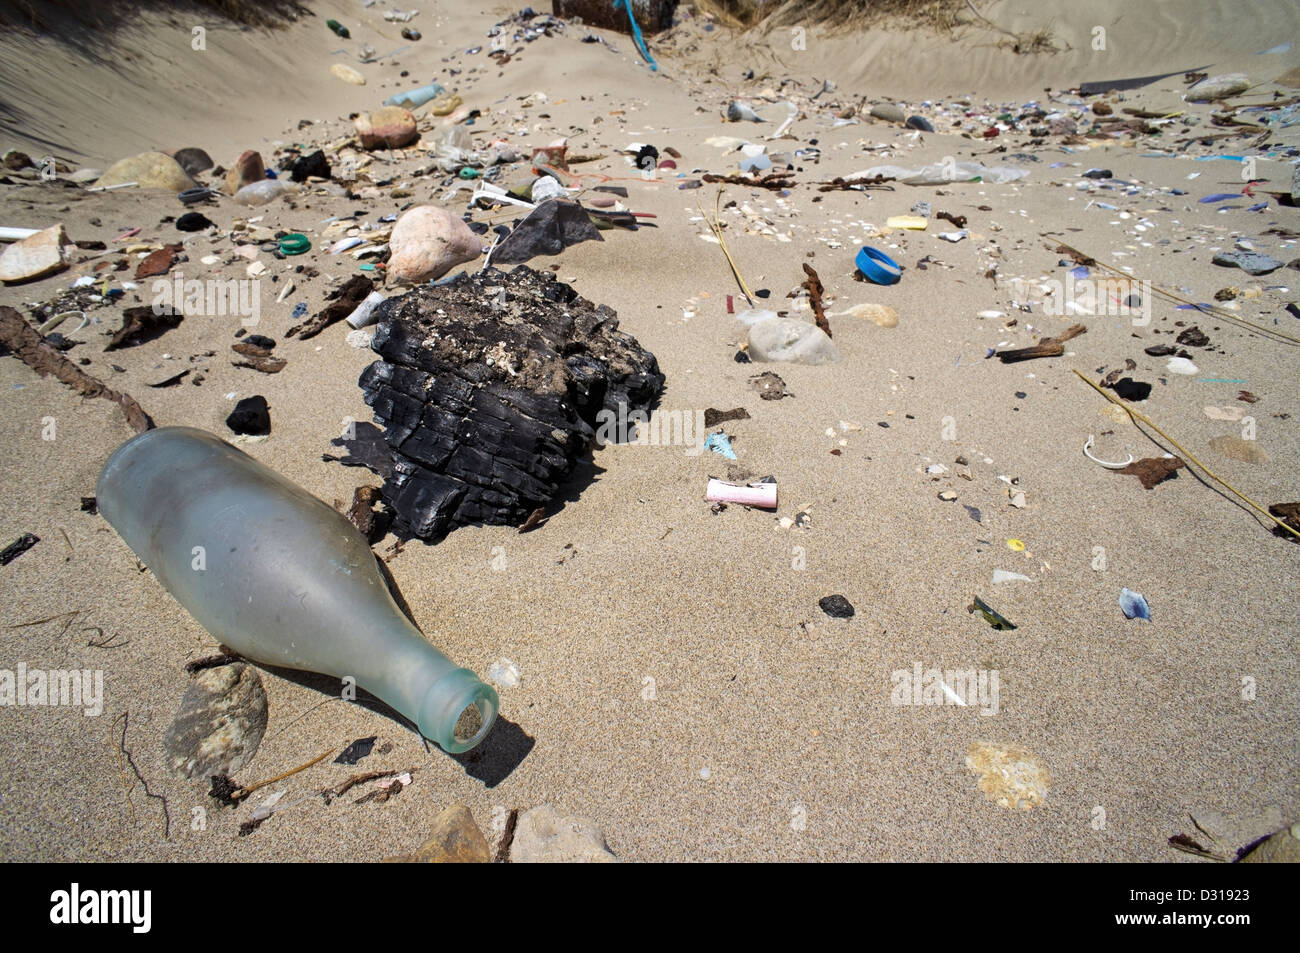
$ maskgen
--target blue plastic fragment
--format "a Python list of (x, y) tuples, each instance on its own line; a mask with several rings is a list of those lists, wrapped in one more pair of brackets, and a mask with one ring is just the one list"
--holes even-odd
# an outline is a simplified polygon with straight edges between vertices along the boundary
[(292, 314), (292, 318), (297, 319), (302, 317), (307, 313), (308, 307), (305, 302), (300, 302), (295, 305)]
[(1201, 204), (1211, 203), (1234, 199), (1239, 197), (1239, 193), (1216, 193), (1201, 198), (1197, 201)]
[(1089, 277), (1090, 271), (1088, 267), (1084, 266), (1078, 266), (1069, 272), (1070, 276), (1077, 280), (1085, 279)]
[(709, 435), (705, 442), (705, 448), (709, 449), (721, 455), (730, 460), (736, 460), (737, 457), (732, 448), (729, 440), (727, 436), (723, 431), (718, 433)]
[(614, 0), (614, 10), (624, 9), (627, 13), (631, 24), (634, 42), (642, 56), (647, 62), (651, 71), (658, 71), (658, 65), (648, 50), (632, 10), (630, 0)]
[(1141, 620), (1150, 621), (1151, 619), (1149, 607), (1144, 597), (1138, 593), (1122, 587), (1119, 599), (1119, 606), (1127, 618), (1132, 619), (1136, 618)]
[(1262, 202), (1245, 209), (1249, 212), (1258, 212), (1268, 208), (1269, 202)]

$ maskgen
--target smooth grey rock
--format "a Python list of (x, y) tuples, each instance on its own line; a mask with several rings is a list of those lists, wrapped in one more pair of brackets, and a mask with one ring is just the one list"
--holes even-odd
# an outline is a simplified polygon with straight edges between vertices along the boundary
[(180, 148), (172, 156), (188, 175), (193, 176), (213, 168), (214, 163), (210, 156), (202, 149), (194, 147)]
[(870, 116), (881, 120), (898, 123), (904, 123), (906, 119), (906, 115), (902, 108), (893, 103), (878, 103), (873, 106), (870, 111)]
[(234, 775), (251, 761), (258, 748), (267, 724), (267, 699), (257, 670), (243, 663), (235, 663), (202, 670), (194, 676), (183, 696), (175, 718), (163, 737), (167, 768), (177, 777), (204, 781), (216, 774)]
[(1226, 267), (1238, 267), (1252, 275), (1265, 275), (1283, 266), (1284, 262), (1256, 252), (1233, 251), (1231, 252), (1221, 252), (1214, 255), (1212, 260), (1214, 264)]
[(1251, 85), (1248, 77), (1242, 73), (1231, 73), (1208, 77), (1190, 87), (1185, 96), (1186, 101), (1199, 102), (1220, 100), (1239, 94), (1247, 90)]
[(761, 321), (751, 327), (748, 335), (749, 355), (753, 361), (819, 365), (838, 362), (843, 358), (833, 341), (816, 325), (798, 319), (777, 317)]
[(519, 817), (510, 853), (511, 863), (617, 863), (618, 859), (607, 848), (603, 835), (597, 827), (588, 820), (573, 816), (562, 816), (552, 805), (542, 805), (528, 811)]

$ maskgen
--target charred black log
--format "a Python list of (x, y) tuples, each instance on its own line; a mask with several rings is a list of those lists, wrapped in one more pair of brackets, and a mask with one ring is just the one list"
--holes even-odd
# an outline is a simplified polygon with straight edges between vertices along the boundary
[(508, 273), (494, 269), (442, 286), (425, 286), (384, 302), (376, 310), (378, 325), (371, 347), (383, 358), (364, 370), (359, 382), (384, 431), (392, 465), (383, 487), (384, 500), (395, 513), (393, 532), (405, 538), (439, 539), (456, 526), (472, 524), (517, 525), (552, 499), (594, 438), (604, 409), (615, 418), (651, 408), (665, 383), (654, 356), (619, 329), (614, 310), (588, 302), (549, 273), (520, 266)]

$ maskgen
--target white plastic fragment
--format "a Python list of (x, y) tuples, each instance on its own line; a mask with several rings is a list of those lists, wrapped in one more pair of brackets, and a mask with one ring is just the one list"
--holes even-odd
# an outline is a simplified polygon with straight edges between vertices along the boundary
[(503, 688), (514, 688), (521, 682), (521, 674), (518, 665), (509, 659), (503, 657), (489, 667), (487, 675), (489, 680)]
[(372, 324), (377, 320), (373, 313), (376, 307), (385, 300), (385, 296), (377, 291), (372, 291), (345, 320), (353, 329), (360, 329)]
[(725, 502), (770, 509), (777, 508), (777, 483), (757, 483), (744, 486), (733, 484), (711, 477), (706, 488), (706, 500), (712, 502)]

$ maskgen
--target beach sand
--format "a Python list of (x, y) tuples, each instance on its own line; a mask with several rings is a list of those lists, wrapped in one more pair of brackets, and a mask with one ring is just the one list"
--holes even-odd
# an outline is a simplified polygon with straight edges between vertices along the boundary
[[(480, 750), (455, 758), (430, 750), (394, 715), (337, 699), (330, 680), (262, 671), (270, 723), (242, 782), (266, 779), (357, 738), (375, 735), (392, 747), (353, 768), (324, 761), (228, 809), (166, 772), (161, 740), (189, 680), (183, 666), (217, 647), (99, 516), (79, 511), (109, 453), (132, 434), (116, 407), (2, 360), (0, 545), (31, 531), (42, 542), (0, 570), (0, 668), (103, 669), (103, 714), (50, 707), (0, 710), (9, 766), (0, 789), (0, 857), (9, 860), (376, 860), (415, 849), (445, 806), (464, 802), (491, 839), (505, 812), (546, 803), (595, 821), (620, 860), (1179, 861), (1166, 839), (1190, 828), (1189, 813), (1218, 812), (1252, 838), (1297, 819), (1296, 582), (1300, 547), (1273, 536), (1245, 505), (1189, 469), (1150, 490), (1081, 454), (1089, 434), (1101, 460), (1159, 456), (1165, 450), (1080, 380), (1137, 362), (1127, 375), (1155, 385), (1140, 409), (1226, 480), (1263, 505), (1299, 499), (1296, 347), (1156, 297), (1149, 327), (1116, 315), (1056, 316), (1012, 311), (1013, 277), (1063, 279), (1057, 241), (1201, 303), (1225, 286), (1263, 289), (1300, 283), (1290, 268), (1257, 278), (1209, 263), (1240, 236), (1287, 262), (1295, 243), (1263, 230), (1300, 224), (1295, 208), (1218, 212), (1197, 198), (1243, 185), (1236, 162), (1143, 155), (1179, 136), (1031, 145), (1022, 133), (987, 141), (870, 121), (833, 128), (831, 110), (812, 107), (770, 151), (818, 146), (789, 197), (733, 185), (724, 194), (790, 238), (762, 234), (740, 210), (724, 210), (727, 244), (746, 283), (786, 310), (807, 261), (821, 274), (841, 363), (816, 367), (736, 363), (746, 331), (725, 309), (741, 293), (696, 204), (712, 215), (715, 187), (681, 191), (671, 169), (643, 182), (616, 151), (635, 141), (680, 150), (677, 173), (734, 171), (735, 156), (705, 142), (714, 135), (760, 139), (775, 127), (721, 121), (736, 94), (778, 120), (785, 108), (754, 97), (790, 77), (802, 102), (829, 77), (838, 104), (897, 98), (932, 117), (922, 100), (1023, 103), (1084, 81), (1208, 66), (1268, 83), (1300, 62), (1300, 53), (1253, 55), (1295, 34), (1300, 11), (1269, 3), (1154, 4), (1140, 18), (1125, 5), (1050, 3), (1025, 11), (997, 2), (983, 12), (1015, 31), (1049, 23), (1072, 51), (1017, 56), (986, 29), (951, 36), (898, 28), (849, 38), (808, 31), (806, 51), (791, 50), (789, 29), (744, 36), (692, 22), (653, 47), (662, 69), (649, 73), (628, 37), (601, 31), (617, 49), (580, 42), (584, 28), (534, 42), (504, 67), (466, 54), (510, 8), (421, 2), (421, 41), (381, 64), (359, 65), (350, 53), (366, 41), (382, 53), (403, 45), (397, 26), (353, 2), (312, 3), (316, 15), (277, 33), (212, 29), (205, 54), (189, 50), (190, 24), (149, 15), (91, 62), (40, 44), (3, 39), (7, 115), (0, 143), (97, 167), (150, 148), (202, 147), (227, 167), (241, 151), (349, 136), (348, 114), (434, 78), (484, 112), (472, 130), (533, 147), (568, 134), (571, 152), (607, 154), (574, 170), (615, 176), (650, 225), (536, 260), (593, 302), (609, 305), (667, 375), (661, 410), (747, 409), (751, 418), (723, 424), (746, 472), (779, 480), (779, 511), (709, 508), (703, 489), (729, 462), (679, 446), (619, 445), (594, 451), (539, 529), (462, 527), (434, 546), (411, 541), (387, 565), (422, 629), (450, 658), (482, 675), (501, 657), (519, 665), (521, 684), (501, 690), (501, 723)], [(193, 425), (224, 435), (234, 396), (266, 395), (274, 432), (242, 448), (328, 502), (346, 502), (370, 474), (320, 461), (349, 418), (371, 419), (356, 379), (376, 355), (347, 345), (342, 324), (304, 342), (283, 338), (298, 300), (319, 311), (330, 277), (356, 274), (351, 257), (306, 256), (322, 272), (279, 305), (270, 278), (299, 262), (265, 260), (260, 326), (289, 366), (276, 376), (230, 366), (238, 317), (193, 317), (152, 343), (103, 354), (99, 326), (75, 335), (88, 372), (133, 395), (160, 425)], [(159, 222), (183, 210), (170, 195), (0, 186), (0, 226), (65, 225), (73, 239), (187, 241), (185, 277), (243, 277), (241, 265), (206, 267), (197, 259), (231, 248)], [(262, 226), (319, 234), (321, 220), (360, 208), (370, 223), (410, 202), (438, 204), (443, 176), (409, 176), (428, 156), (418, 147), (392, 165), (413, 199), (310, 197), (264, 207)], [(946, 157), (1028, 169), (1021, 182), (818, 193), (813, 183), (883, 164), (917, 167)], [(1050, 791), (1033, 811), (1009, 810), (986, 799), (965, 760), (977, 741), (1028, 748), (1050, 774)], [(894, 705), (893, 672), (924, 668), (998, 671), (997, 714), (973, 705)], [(263, 792), (302, 799), (361, 770), (411, 769), (413, 784), (388, 803), (308, 800), (237, 836)], [(970, 239), (952, 245), (927, 232), (868, 235), (919, 201), (969, 219)], [(1226, 459), (1207, 445), (1242, 424), (1207, 418), (1204, 407), (1238, 406), (1254, 418), (1266, 465)], [(1300, 337), (1290, 289), (1239, 299), (1239, 318)], [(1200, 373), (1180, 377), (1142, 348), (1172, 341), (1179, 321), (1203, 329), (1211, 348), (1190, 348)], [(1080, 320), (1089, 328), (1060, 357), (1003, 365), (986, 349), (1027, 346)], [(891, 288), (854, 281), (853, 253), (868, 242), (907, 267)], [(1211, 114), (1182, 102), (1180, 75), (1127, 95), (1118, 105)], [(0, 288), (0, 306), (48, 300), (94, 262), (37, 283)], [(1079, 192), (1074, 183), (1092, 166), (1142, 184), (1139, 194)], [(1289, 190), (1292, 166), (1284, 157), (1258, 160), (1262, 188)], [(748, 380), (765, 369), (780, 374), (793, 397), (761, 401)], [(839, 312), (870, 301), (898, 310), (893, 330)], [(1121, 586), (1145, 595), (1153, 621), (1126, 620), (1117, 605)], [(1000, 632), (966, 609), (976, 594), (1019, 627)], [(204, 211), (225, 233), (249, 213), (226, 200)], [(847, 621), (825, 617), (817, 600), (838, 592), (857, 609)], [(353, 88), (328, 74), (330, 62), (350, 62), (371, 79)], [(203, 368), (202, 386), (149, 387), (188, 367)], [(1095, 24), (1108, 27), (1109, 51), (1089, 48)], [(330, 15), (352, 28), (351, 43), (325, 30)], [(810, 506), (807, 529), (777, 525)], [(993, 585), (996, 568), (1031, 579)]]

